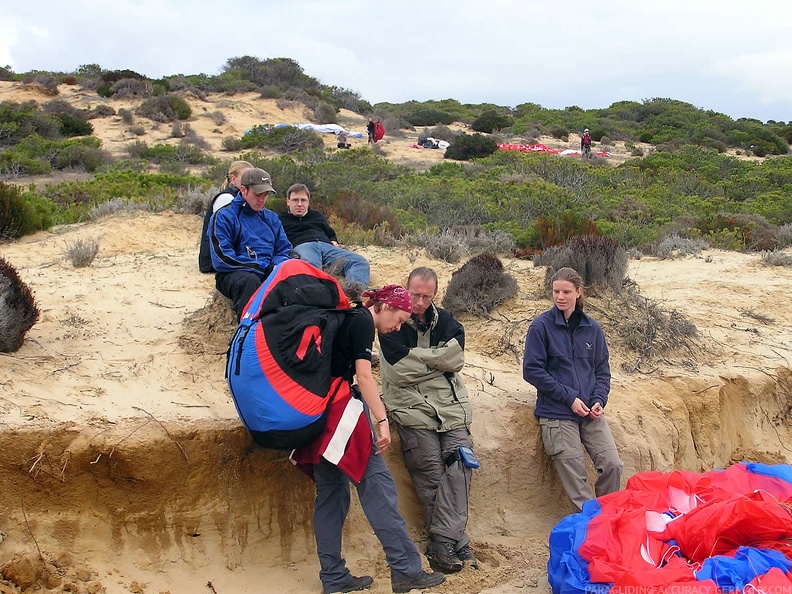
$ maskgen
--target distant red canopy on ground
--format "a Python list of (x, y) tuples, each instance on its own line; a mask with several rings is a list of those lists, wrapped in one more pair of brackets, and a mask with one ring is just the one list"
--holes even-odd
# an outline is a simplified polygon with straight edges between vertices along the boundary
[[(535, 144), (520, 144), (498, 143), (498, 150), (513, 150), (523, 152), (540, 152), (552, 154), (569, 155), (579, 156), (582, 154), (580, 150), (566, 149), (564, 150), (551, 148), (541, 143)], [(594, 154), (599, 157), (611, 157), (610, 153), (606, 151), (595, 152)]]

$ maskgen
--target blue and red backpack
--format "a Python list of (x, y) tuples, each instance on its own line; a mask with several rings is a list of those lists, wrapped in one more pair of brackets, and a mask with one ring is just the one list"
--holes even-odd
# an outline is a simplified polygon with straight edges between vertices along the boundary
[(256, 443), (267, 448), (288, 450), (306, 445), (315, 439), (324, 428), (327, 412), (344, 379), (331, 377), (332, 345), (337, 332), (346, 315), (353, 311), (338, 281), (302, 260), (292, 259), (279, 264), (248, 302), (227, 353), (226, 377), (238, 415)]

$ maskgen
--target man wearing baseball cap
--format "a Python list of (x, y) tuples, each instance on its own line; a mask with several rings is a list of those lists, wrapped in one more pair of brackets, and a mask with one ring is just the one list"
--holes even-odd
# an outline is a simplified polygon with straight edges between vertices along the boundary
[(260, 168), (247, 169), (241, 176), (239, 192), (229, 204), (219, 209), (212, 217), (207, 231), (213, 266), (216, 272), (216, 289), (231, 300), (233, 309), (239, 319), (249, 299), (268, 276), (274, 266), (288, 259), (292, 246), (287, 237), (278, 216), (264, 207), (270, 193), (275, 193), (269, 174)]

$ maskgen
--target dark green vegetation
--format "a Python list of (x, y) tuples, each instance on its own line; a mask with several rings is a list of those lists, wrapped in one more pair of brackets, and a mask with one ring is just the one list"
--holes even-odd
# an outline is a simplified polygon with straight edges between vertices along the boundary
[[(659, 151), (616, 167), (601, 167), (550, 155), (501, 152), (469, 164), (446, 162), (421, 173), (393, 164), (364, 148), (340, 152), (310, 151), (272, 158), (256, 152), (239, 155), (271, 173), (276, 188), (285, 188), (298, 179), (310, 186), (316, 204), (347, 227), (349, 233), (363, 241), (463, 226), (478, 226), (486, 230), (511, 233), (518, 247), (540, 249), (563, 244), (573, 236), (598, 234), (608, 237), (624, 248), (643, 247), (668, 234), (704, 239), (711, 245), (728, 249), (768, 250), (778, 246), (779, 230), (792, 223), (792, 158), (780, 157), (757, 162), (743, 161), (698, 147), (688, 147), (675, 151)], [(0, 216), (7, 211), (6, 203), (23, 203), (37, 214), (37, 223), (15, 223), (15, 228), (25, 229), (45, 227), (52, 223), (84, 220), (96, 204), (116, 198), (150, 203), (161, 209), (172, 205), (177, 198), (197, 186), (206, 188), (219, 183), (228, 164), (218, 163), (209, 169), (211, 178), (115, 171), (99, 174), (91, 181), (55, 184), (18, 193), (6, 186), (0, 192)]]
[[(722, 154), (727, 144), (755, 154), (787, 155), (792, 125), (733, 118), (670, 99), (617, 103), (603, 110), (585, 110), (575, 107), (552, 111), (527, 102), (512, 109), (490, 104), (465, 105), (453, 100), (370, 105), (352, 91), (324, 85), (304, 73), (298, 63), (284, 58), (262, 60), (248, 56), (229, 59), (221, 75), (179, 75), (152, 80), (132, 71), (106, 71), (97, 65), (86, 65), (69, 74), (41, 73), (16, 74), (7, 69), (0, 70), (0, 78), (23, 80), (57, 92), (57, 84), (78, 84), (104, 95), (141, 97), (138, 115), (179, 126), (182, 145), (147, 145), (141, 142), (129, 144), (130, 160), (112, 163), (91, 133), (90, 118), (114, 115), (114, 109), (78, 110), (57, 99), (43, 103), (0, 103), (0, 177), (47, 173), (54, 169), (81, 169), (96, 173), (95, 179), (23, 189), (0, 184), (0, 231), (7, 239), (56, 224), (86, 220), (94, 208), (112, 199), (147, 204), (154, 208), (169, 208), (185, 197), (219, 184), (228, 165), (207, 156), (185, 129), (190, 107), (177, 93), (258, 91), (264, 97), (302, 102), (327, 122), (340, 107), (381, 118), (389, 130), (403, 126), (434, 126), (437, 137), (452, 132), (444, 125), (457, 121), (479, 129), (532, 138), (546, 132), (561, 137), (589, 127), (595, 140), (647, 141), (657, 145), (650, 155), (613, 167), (554, 156), (496, 152), (495, 136), (478, 133), (452, 136), (448, 157), (472, 161), (468, 163), (443, 162), (422, 173), (394, 164), (366, 149), (323, 152), (318, 135), (289, 128), (257, 128), (225, 147), (232, 151), (258, 151), (235, 156), (263, 167), (273, 175), (276, 188), (284, 189), (297, 180), (308, 184), (320, 205), (340, 226), (349, 241), (386, 242), (402, 236), (465, 227), (510, 234), (517, 246), (529, 252), (563, 244), (573, 237), (601, 235), (623, 248), (647, 247), (670, 234), (729, 249), (768, 250), (784, 246), (779, 238), (788, 235), (792, 219), (792, 158), (783, 155), (752, 163)], [(141, 173), (150, 164), (157, 164), (160, 174)], [(197, 176), (185, 175), (188, 165), (205, 172)], [(132, 113), (118, 114), (132, 122)], [(289, 153), (274, 158), (272, 152)]]
[(787, 154), (792, 138), (792, 124), (772, 121), (764, 123), (754, 119), (742, 118), (735, 120), (724, 114), (698, 108), (688, 103), (664, 98), (656, 98), (642, 102), (626, 101), (615, 103), (608, 108), (587, 110), (574, 106), (563, 109), (547, 109), (535, 103), (525, 103), (513, 108), (488, 104), (462, 104), (452, 98), (441, 101), (409, 102), (400, 104), (378, 103), (373, 108), (381, 118), (392, 117), (413, 126), (432, 126), (456, 121), (469, 124), (472, 129), (481, 132), (500, 132), (506, 135), (534, 139), (543, 133), (558, 138), (581, 133), (584, 128), (589, 128), (595, 141), (599, 142), (605, 139), (673, 146), (694, 145), (725, 151), (727, 147), (734, 147), (758, 156)]

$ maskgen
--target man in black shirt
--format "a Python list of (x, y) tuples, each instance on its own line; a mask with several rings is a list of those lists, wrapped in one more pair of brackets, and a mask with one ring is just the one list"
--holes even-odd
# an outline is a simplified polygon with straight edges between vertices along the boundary
[(290, 212), (279, 215), (286, 234), (300, 258), (320, 269), (324, 267), (332, 267), (335, 262), (343, 260), (341, 271), (345, 277), (347, 286), (355, 284), (364, 289), (368, 287), (370, 279), (370, 267), (368, 262), (363, 256), (339, 247), (336, 234), (323, 214), (310, 209), (310, 192), (304, 184), (294, 184), (287, 190), (286, 201)]

